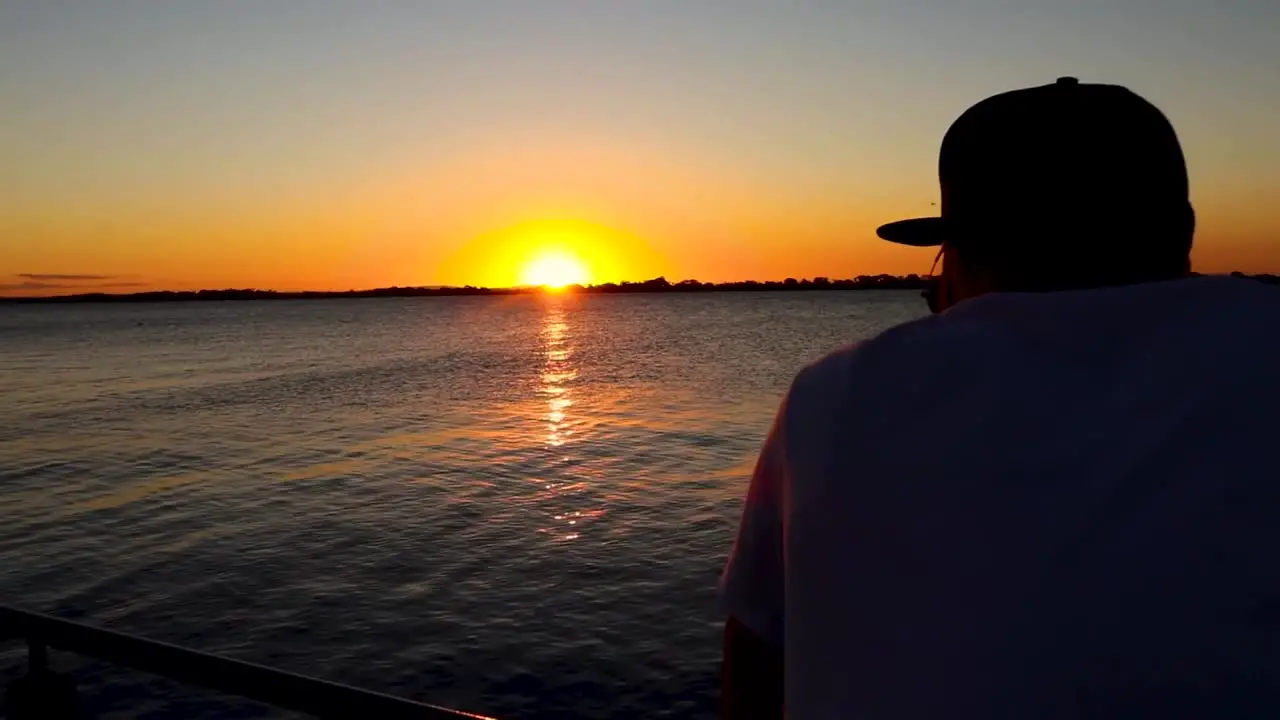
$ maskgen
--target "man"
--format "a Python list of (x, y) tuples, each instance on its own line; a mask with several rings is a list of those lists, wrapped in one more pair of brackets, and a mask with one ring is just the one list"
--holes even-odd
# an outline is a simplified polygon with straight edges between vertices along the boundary
[(946, 133), (940, 153), (941, 217), (886, 224), (877, 233), (889, 241), (942, 248), (943, 268), (931, 315), (824, 358), (799, 373), (782, 404), (751, 479), (737, 541), (720, 584), (726, 613), (724, 716), (765, 717), (834, 718), (1280, 717), (1280, 453), (1280, 290), (1246, 279), (1191, 276), (1189, 258), (1195, 223), (1183, 154), (1174, 130), (1159, 109), (1124, 88), (1062, 79), (1054, 84), (1000, 94), (967, 110)]

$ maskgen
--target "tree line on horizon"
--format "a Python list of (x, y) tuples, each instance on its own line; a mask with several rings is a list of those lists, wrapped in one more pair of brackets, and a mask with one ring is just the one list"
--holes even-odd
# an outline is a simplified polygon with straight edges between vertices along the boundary
[[(491, 288), (467, 285), (463, 286), (398, 286), (361, 290), (333, 291), (282, 291), (251, 289), (230, 289), (187, 291), (148, 291), (122, 294), (94, 293), (38, 297), (0, 297), (0, 302), (38, 303), (110, 302), (222, 301), (272, 299), (315, 299), (503, 295), (527, 294), (544, 291), (539, 287)], [(636, 282), (627, 281), (587, 285), (571, 285), (562, 289), (566, 292), (592, 294), (728, 292), (757, 291), (898, 290), (918, 290), (927, 287), (931, 277), (912, 274), (903, 276), (876, 274), (844, 279), (833, 279), (821, 276), (810, 279), (787, 278), (780, 281), (737, 281), (720, 283), (683, 280), (673, 283), (662, 277)], [(1250, 278), (1270, 284), (1280, 284), (1280, 276), (1269, 274), (1248, 275), (1236, 271), (1233, 276)]]

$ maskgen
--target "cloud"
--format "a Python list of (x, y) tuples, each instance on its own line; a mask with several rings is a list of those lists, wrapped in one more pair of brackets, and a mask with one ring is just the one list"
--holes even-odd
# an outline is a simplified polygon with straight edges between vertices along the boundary
[(102, 281), (114, 279), (117, 276), (112, 276), (81, 274), (53, 274), (31, 273), (18, 273), (17, 277), (33, 281)]
[(0, 284), (0, 291), (27, 290), (70, 289), (78, 286), (53, 283), (26, 281), (28, 282), (5, 284)]
[(21, 278), (28, 278), (21, 282), (11, 283), (0, 283), (0, 292), (20, 291), (24, 292), (58, 290), (75, 290), (83, 292), (91, 292), (115, 288), (142, 288), (148, 285), (143, 282), (127, 282), (123, 281), (105, 282), (57, 282), (69, 278), (77, 280), (92, 277), (99, 277), (110, 280), (110, 276), (75, 276), (44, 274), (31, 274), (23, 273), (15, 276)]

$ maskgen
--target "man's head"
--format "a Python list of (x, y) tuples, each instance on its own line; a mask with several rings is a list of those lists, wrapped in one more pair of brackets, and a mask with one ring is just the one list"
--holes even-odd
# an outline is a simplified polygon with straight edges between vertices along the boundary
[(1046, 291), (1118, 285), (1176, 278), (1187, 274), (1195, 220), (1190, 203), (1185, 160), (1173, 126), (1155, 106), (1123, 87), (1080, 83), (1064, 77), (1055, 84), (1003, 93), (982, 101), (965, 112), (946, 132), (939, 157), (942, 217), (898, 221), (878, 228), (881, 238), (909, 245), (944, 247), (941, 306), (991, 291)]

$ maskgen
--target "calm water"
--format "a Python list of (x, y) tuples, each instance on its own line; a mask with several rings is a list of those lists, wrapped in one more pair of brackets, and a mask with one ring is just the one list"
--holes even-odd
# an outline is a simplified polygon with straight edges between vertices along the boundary
[[(455, 707), (511, 717), (701, 717), (713, 711), (720, 641), (714, 584), (729, 546), (754, 454), (793, 373), (826, 351), (924, 313), (915, 292), (828, 292), (590, 297), (455, 298), (0, 308), (0, 597), (2, 601), (230, 656)], [(59, 654), (58, 666), (76, 670), (89, 705), (106, 717), (264, 717), (271, 710)], [(22, 654), (9, 645), (0, 672), (12, 674)]]

